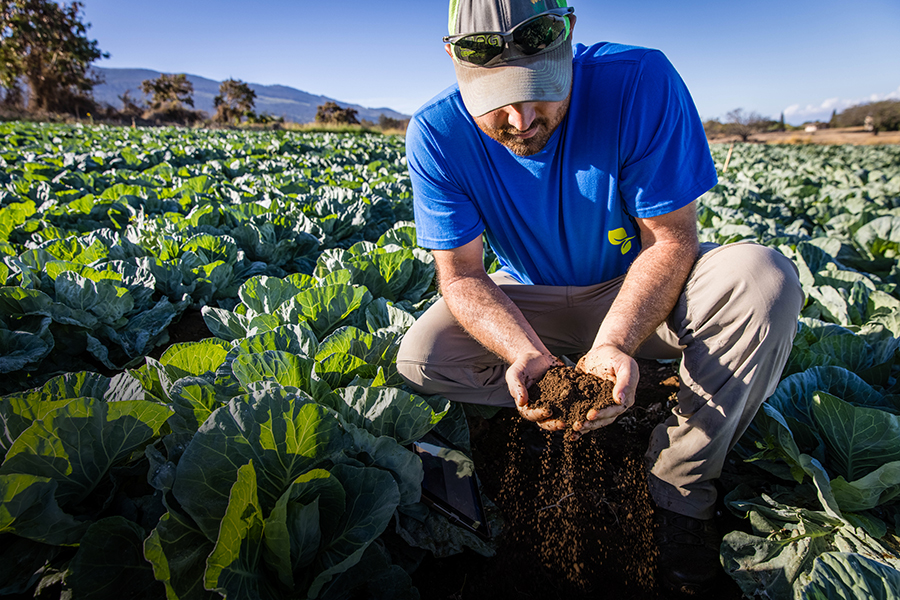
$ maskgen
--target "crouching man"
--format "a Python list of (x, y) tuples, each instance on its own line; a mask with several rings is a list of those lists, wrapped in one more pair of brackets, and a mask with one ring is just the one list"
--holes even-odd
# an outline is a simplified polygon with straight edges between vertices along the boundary
[[(677, 73), (660, 51), (607, 43), (573, 47), (574, 10), (562, 0), (452, 0), (445, 48), (453, 62), (458, 82), (416, 111), (407, 133), (408, 162), (413, 186), (418, 243), (434, 252), (442, 298), (421, 317), (404, 338), (396, 364), (413, 389), (459, 401), (517, 408), (522, 417), (549, 431), (567, 426), (530, 407), (526, 389), (565, 355), (581, 355), (578, 368), (615, 382), (616, 407), (591, 411), (586, 422), (570, 424), (580, 435), (608, 425), (632, 406), (639, 375), (634, 357), (681, 358), (678, 404), (669, 419), (654, 430), (646, 457), (651, 495), (655, 501), (661, 578), (671, 588), (701, 593), (719, 573), (719, 536), (713, 526), (715, 487), (725, 457), (777, 383), (791, 347), (803, 298), (795, 267), (779, 253), (749, 242), (723, 246), (698, 243), (695, 200), (718, 181), (695, 104)], [(488, 276), (483, 263), (483, 234), (499, 258), (503, 269)]]

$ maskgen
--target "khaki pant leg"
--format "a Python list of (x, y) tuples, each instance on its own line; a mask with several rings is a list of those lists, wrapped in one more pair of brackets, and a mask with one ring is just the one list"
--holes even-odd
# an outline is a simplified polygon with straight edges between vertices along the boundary
[(750, 243), (741, 243), (719, 247), (703, 244), (705, 252), (698, 261), (667, 324), (683, 349), (677, 406), (668, 420), (653, 431), (647, 455), (650, 491), (656, 503), (675, 512), (698, 518), (712, 518), (716, 493), (713, 481), (720, 475), (726, 455), (746, 429), (764, 400), (773, 393), (791, 349), (803, 298), (796, 268), (791, 261), (772, 249)]
[[(460, 327), (443, 300), (439, 300), (422, 315), (403, 338), (397, 359), (397, 370), (413, 390), (425, 394), (440, 394), (454, 401), (513, 407), (514, 403), (505, 381), (506, 363), (483, 347)], [(523, 285), (505, 273), (494, 273), (491, 277), (518, 307), (550, 351), (557, 356), (587, 352), (590, 348), (602, 320), (620, 287), (623, 277), (593, 286), (580, 287)]]

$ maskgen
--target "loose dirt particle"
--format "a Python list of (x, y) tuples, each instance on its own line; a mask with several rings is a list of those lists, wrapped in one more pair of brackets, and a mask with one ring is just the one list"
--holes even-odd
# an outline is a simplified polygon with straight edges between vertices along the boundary
[[(621, 453), (624, 448), (634, 448), (635, 439), (622, 444), (605, 439), (604, 433), (612, 429), (598, 431), (576, 440), (544, 432), (547, 445), (556, 449), (542, 452), (539, 459), (522, 455), (520, 433), (536, 424), (518, 419), (516, 431), (508, 446), (508, 467), (502, 481), (500, 505), (515, 506), (516, 518), (509, 534), (522, 547), (530, 546), (537, 551), (541, 567), (558, 580), (558, 585), (572, 593), (597, 592), (596, 583), (602, 581), (639, 596), (655, 589), (655, 547), (652, 536), (652, 509), (639, 452)], [(588, 411), (593, 408), (601, 409), (615, 404), (612, 394), (613, 383), (569, 367), (553, 367), (528, 390), (530, 406), (550, 408), (553, 415), (569, 424), (586, 420)], [(527, 471), (536, 470), (536, 478)]]

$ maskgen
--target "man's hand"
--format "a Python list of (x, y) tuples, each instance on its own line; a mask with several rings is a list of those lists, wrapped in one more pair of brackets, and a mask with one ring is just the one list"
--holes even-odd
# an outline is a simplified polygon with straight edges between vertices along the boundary
[(529, 409), (527, 388), (542, 377), (551, 366), (562, 364), (549, 351), (519, 309), (486, 273), (484, 267), (482, 238), (479, 236), (467, 244), (453, 250), (433, 250), (441, 291), (450, 311), (465, 331), (510, 365), (506, 373), (508, 389), (522, 418), (538, 423), (545, 430), (563, 429), (566, 425), (557, 419), (551, 420), (549, 411)]
[(508, 369), (506, 373), (506, 380), (510, 393), (515, 401), (516, 407), (520, 415), (527, 420), (535, 422), (543, 429), (553, 431), (564, 429), (567, 424), (557, 419), (550, 419), (551, 413), (546, 409), (533, 409), (528, 407), (529, 403), (527, 388), (537, 381), (553, 366), (561, 366), (562, 364), (556, 357), (547, 354), (531, 353), (519, 357)]
[(602, 345), (592, 349), (579, 360), (576, 369), (610, 381), (614, 382), (613, 398), (618, 404), (601, 410), (591, 409), (587, 414), (587, 421), (574, 423), (572, 427), (575, 439), (585, 433), (608, 425), (633, 405), (639, 377), (637, 364), (632, 357), (612, 345)]

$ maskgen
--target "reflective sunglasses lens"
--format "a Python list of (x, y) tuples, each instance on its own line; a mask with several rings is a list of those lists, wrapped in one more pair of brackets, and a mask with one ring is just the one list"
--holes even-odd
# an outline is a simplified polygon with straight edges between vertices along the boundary
[(546, 49), (566, 31), (568, 22), (566, 17), (556, 17), (547, 15), (535, 18), (517, 28), (513, 33), (513, 40), (522, 52), (527, 55), (535, 54)]
[(496, 35), (490, 35), (478, 34), (464, 37), (460, 39), (453, 44), (453, 48), (457, 58), (463, 61), (478, 65), (484, 65), (494, 58), (500, 55), (503, 51), (503, 41), (501, 37)]

